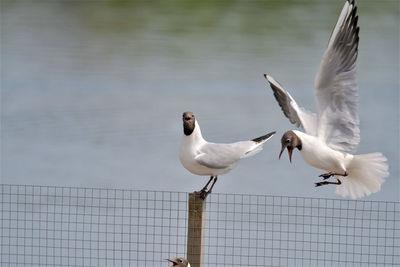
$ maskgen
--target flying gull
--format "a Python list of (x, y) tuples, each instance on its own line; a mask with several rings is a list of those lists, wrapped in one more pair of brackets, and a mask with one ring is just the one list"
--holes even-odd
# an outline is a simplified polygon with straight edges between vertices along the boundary
[[(359, 121), (357, 106), (356, 61), (358, 53), (359, 33), (357, 9), (353, 1), (346, 1), (331, 36), (315, 79), (314, 90), (316, 106), (316, 114), (299, 106), (288, 92), (271, 76), (265, 75), (284, 114), (293, 124), (304, 129), (305, 133), (297, 130), (287, 131), (281, 139), (282, 148), (279, 157), (287, 147), (290, 162), (291, 162), (293, 149), (297, 148), (305, 162), (316, 168), (322, 169), (329, 172), (321, 175), (323, 181), (316, 183), (315, 187), (330, 184), (336, 185), (335, 193), (341, 196), (356, 199), (379, 191), (384, 180), (389, 174), (385, 156), (380, 153), (374, 153), (358, 155), (349, 154), (355, 151), (360, 140)], [(333, 182), (326, 180), (332, 176), (337, 180)]]

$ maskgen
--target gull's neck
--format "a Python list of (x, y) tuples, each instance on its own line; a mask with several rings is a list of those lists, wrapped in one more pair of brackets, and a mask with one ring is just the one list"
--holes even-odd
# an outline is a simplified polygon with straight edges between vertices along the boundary
[(183, 137), (186, 142), (197, 143), (197, 144), (204, 143), (206, 142), (202, 136), (201, 130), (199, 125), (196, 119), (195, 123), (195, 127), (192, 133), (188, 136), (184, 135)]

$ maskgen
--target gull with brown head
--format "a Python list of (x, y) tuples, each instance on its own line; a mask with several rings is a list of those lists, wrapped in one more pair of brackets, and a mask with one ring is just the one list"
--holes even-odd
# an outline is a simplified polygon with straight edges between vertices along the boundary
[[(293, 150), (298, 149), (305, 162), (314, 167), (328, 171), (328, 172), (320, 175), (324, 181), (315, 183), (315, 187), (330, 184), (336, 185), (336, 193), (341, 196), (356, 199), (379, 191), (383, 182), (389, 174), (385, 156), (380, 153), (374, 153), (358, 155), (350, 154), (355, 151), (360, 140), (359, 121), (357, 106), (356, 59), (358, 55), (359, 33), (357, 9), (353, 1), (348, 0), (345, 3), (332, 33), (315, 79), (314, 90), (316, 105), (316, 113), (311, 112), (299, 106), (290, 94), (271, 76), (265, 75), (273, 91), (274, 95), (284, 114), (290, 121), (298, 127), (302, 127), (305, 131), (292, 130), (285, 132), (281, 140), (282, 148), (279, 155), (279, 159), (284, 150), (288, 149), (289, 159), (291, 163)], [(337, 180), (335, 181), (325, 181), (332, 176)]]

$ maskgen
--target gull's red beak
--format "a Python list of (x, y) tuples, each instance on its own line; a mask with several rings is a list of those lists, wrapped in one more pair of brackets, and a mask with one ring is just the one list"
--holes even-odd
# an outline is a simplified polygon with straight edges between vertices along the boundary
[(279, 155), (279, 161), (280, 159), (282, 154), (285, 149), (285, 145), (284, 147), (283, 145)]
[[(290, 163), (292, 163), (292, 156), (293, 148), (287, 147), (288, 152), (289, 156)], [(280, 159), (282, 154), (286, 147), (284, 146), (283, 145), (279, 155), (279, 159)]]
[(289, 149), (288, 147), (288, 152), (290, 163), (292, 163), (292, 155), (293, 149)]

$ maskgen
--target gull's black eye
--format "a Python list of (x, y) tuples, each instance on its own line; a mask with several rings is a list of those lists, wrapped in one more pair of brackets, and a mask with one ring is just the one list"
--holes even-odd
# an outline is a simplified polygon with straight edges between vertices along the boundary
[(287, 140), (284, 142), (289, 143), (292, 141), (290, 139), (285, 139)]
[(180, 258), (179, 261), (181, 264), (183, 262)]

